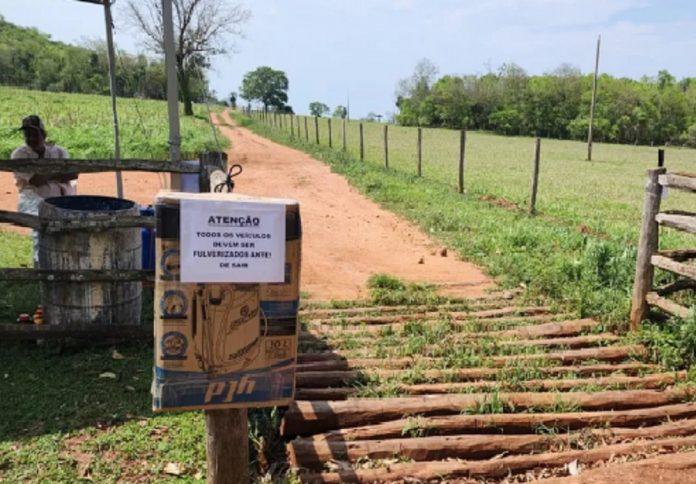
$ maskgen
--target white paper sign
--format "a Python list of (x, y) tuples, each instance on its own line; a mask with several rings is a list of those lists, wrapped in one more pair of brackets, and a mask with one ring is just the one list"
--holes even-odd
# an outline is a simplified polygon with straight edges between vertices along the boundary
[(285, 204), (238, 201), (219, 201), (182, 199), (180, 220), (181, 282), (191, 282), (212, 283), (216, 282), (259, 283), (284, 282), (285, 275)]

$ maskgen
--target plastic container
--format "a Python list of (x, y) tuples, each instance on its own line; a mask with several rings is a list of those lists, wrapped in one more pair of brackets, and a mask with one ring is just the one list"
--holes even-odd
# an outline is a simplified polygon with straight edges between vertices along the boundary
[[(143, 228), (141, 229), (142, 245), (142, 266), (143, 270), (155, 270), (155, 229)], [(140, 216), (154, 216), (155, 212), (153, 206), (140, 206)]]

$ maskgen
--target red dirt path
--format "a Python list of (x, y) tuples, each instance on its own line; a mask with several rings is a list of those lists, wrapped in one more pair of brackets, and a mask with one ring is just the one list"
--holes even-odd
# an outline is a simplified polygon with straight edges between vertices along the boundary
[[(366, 281), (373, 273), (386, 273), (414, 282), (428, 282), (448, 286), (447, 292), (462, 296), (477, 296), (493, 284), (477, 266), (460, 260), (450, 251), (446, 257), (439, 254), (442, 246), (433, 242), (419, 229), (364, 197), (343, 178), (331, 172), (328, 166), (304, 153), (275, 143), (254, 134), (245, 128), (221, 125), (220, 130), (231, 139), (233, 149), (229, 153), (231, 162), (242, 164), (245, 171), (236, 181), (236, 192), (254, 195), (293, 198), (300, 202), (303, 224), (303, 257), (302, 290), (314, 299), (354, 299), (366, 296)], [(158, 174), (124, 172), (125, 197), (143, 204), (152, 203), (153, 197), (162, 186)], [(81, 175), (78, 187), (79, 194), (115, 194), (113, 173)], [(11, 174), (0, 173), (0, 209), (16, 210), (17, 196)], [(225, 112), (224, 122), (233, 124)]]

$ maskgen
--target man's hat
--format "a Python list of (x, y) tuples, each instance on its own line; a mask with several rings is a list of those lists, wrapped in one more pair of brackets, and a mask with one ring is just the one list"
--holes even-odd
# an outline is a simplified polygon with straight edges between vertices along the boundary
[(45, 128), (42, 121), (38, 115), (29, 115), (22, 120), (22, 124), (19, 130), (32, 129), (38, 129), (45, 132)]

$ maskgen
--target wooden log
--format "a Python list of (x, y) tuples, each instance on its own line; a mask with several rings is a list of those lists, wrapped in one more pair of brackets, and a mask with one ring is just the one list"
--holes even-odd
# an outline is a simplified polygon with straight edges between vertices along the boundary
[(680, 279), (676, 281), (657, 288), (656, 288), (655, 292), (660, 296), (664, 296), (678, 292), (684, 290), (696, 290), (696, 281), (688, 279)]
[[(534, 373), (547, 376), (555, 376), (573, 374), (580, 376), (590, 376), (605, 375), (620, 372), (626, 375), (634, 375), (658, 369), (655, 365), (639, 363), (626, 363), (624, 364), (598, 364), (575, 366), (538, 367), (531, 367)], [(486, 379), (506, 378), (504, 374), (513, 370), (506, 368), (464, 368), (442, 370), (438, 369), (428, 370), (423, 370), (422, 375), (423, 379), (429, 381), (444, 381), (451, 382), (472, 381)], [(363, 378), (366, 373), (356, 370), (339, 370), (331, 371), (325, 370), (313, 371), (300, 369), (296, 375), (297, 385), (307, 388), (312, 387), (341, 386)], [(394, 370), (376, 369), (370, 371), (370, 375), (374, 375), (383, 378), (396, 378), (400, 379), (405, 376), (405, 370)]]
[[(646, 355), (646, 349), (641, 345), (628, 345), (624, 346), (612, 346), (597, 348), (587, 348), (545, 353), (490, 357), (482, 357), (482, 361), (488, 366), (501, 367), (519, 362), (540, 361), (551, 361), (563, 364), (570, 364), (588, 360), (615, 361), (620, 361), (633, 357)], [(343, 356), (340, 352), (331, 351), (318, 353), (299, 353), (297, 359), (297, 371), (343, 370), (361, 368), (381, 368), (390, 369), (408, 368), (417, 362), (429, 365), (434, 365), (442, 359), (432, 357), (406, 358), (351, 358)]]
[(659, 295), (657, 292), (649, 292), (646, 296), (647, 303), (654, 306), (671, 315), (684, 319), (688, 318), (693, 314), (691, 309), (677, 303)]
[[(556, 337), (580, 335), (597, 327), (599, 323), (591, 319), (582, 319), (557, 322), (544, 323), (520, 327), (515, 329), (480, 332), (466, 332), (456, 333), (451, 335), (454, 341), (464, 341), (485, 338), (542, 338), (547, 336)], [(324, 338), (328, 343), (339, 344), (345, 335), (345, 330), (338, 332), (328, 332), (320, 335), (310, 332), (302, 332), (300, 340), (317, 342), (319, 337)], [(368, 336), (362, 337), (349, 333), (347, 335), (351, 341), (357, 340), (374, 341), (374, 337)], [(399, 333), (397, 337), (402, 338)]]
[(635, 408), (653, 407), (681, 402), (694, 394), (694, 389), (681, 388), (661, 391), (651, 390), (633, 390), (590, 392), (571, 392), (567, 393), (551, 392), (533, 392), (488, 394), (436, 395), (374, 399), (352, 399), (344, 401), (296, 401), (291, 404), (284, 416), (281, 426), (281, 434), (285, 436), (308, 435), (344, 427), (359, 426), (398, 419), (408, 415), (443, 415), (474, 411), (494, 398), (498, 404), (517, 409), (542, 408), (550, 408), (561, 405), (568, 405), (584, 410), (623, 410)]
[(101, 281), (145, 281), (154, 282), (154, 271), (150, 270), (122, 270), (114, 269), (61, 271), (57, 271), (26, 268), (7, 268), (5, 269), (0, 269), (0, 280), (25, 281), (76, 282)]
[(676, 437), (603, 446), (592, 449), (576, 450), (504, 457), (482, 461), (436, 461), (393, 464), (387, 467), (372, 469), (355, 469), (315, 474), (304, 474), (300, 476), (303, 482), (324, 483), (357, 482), (361, 483), (374, 482), (395, 482), (409, 480), (425, 481), (438, 480), (469, 479), (485, 477), (502, 477), (537, 468), (547, 468), (563, 467), (576, 460), (581, 464), (588, 464), (613, 459), (620, 456), (653, 452), (660, 450), (674, 450), (696, 446), (696, 436)]
[(696, 249), (678, 249), (674, 250), (661, 250), (656, 253), (659, 255), (661, 255), (676, 261), (683, 261), (692, 259), (696, 258)]
[(245, 484), (249, 482), (249, 459), (247, 409), (227, 409), (223, 410), (205, 410), (206, 434), (207, 482), (218, 484)]
[(365, 306), (361, 306), (342, 308), (308, 308), (299, 310), (299, 314), (306, 319), (314, 319), (339, 318), (348, 316), (389, 314), (394, 313), (406, 313), (408, 314), (438, 311), (442, 312), (453, 311), (461, 311), (475, 309), (493, 309), (509, 305), (509, 300), (505, 299), (487, 300), (457, 303), (451, 303), (440, 305), (435, 304), (429, 305)]
[(309, 437), (313, 441), (329, 440), (344, 441), (394, 438), (402, 437), (405, 429), (409, 428), (425, 435), (450, 435), (472, 433), (529, 433), (540, 427), (553, 428), (564, 431), (590, 427), (606, 426), (631, 428), (646, 425), (652, 425), (673, 420), (696, 417), (696, 402), (628, 410), (618, 410), (587, 412), (541, 413), (514, 413), (471, 415), (459, 415), (428, 417), (412, 417), (365, 426), (339, 429)]
[(511, 384), (495, 381), (484, 381), (465, 383), (435, 383), (411, 385), (406, 385), (400, 388), (403, 393), (411, 395), (423, 395), (467, 392), (475, 390), (492, 390), (499, 388), (508, 390), (512, 388), (539, 391), (566, 391), (593, 385), (598, 387), (648, 389), (658, 389), (675, 384), (676, 382), (685, 380), (686, 376), (685, 371), (675, 373), (663, 373), (650, 375), (642, 377), (624, 376), (618, 376), (583, 378), (576, 378), (555, 380), (551, 379), (545, 380), (536, 379), (519, 381)]
[(151, 325), (106, 325), (84, 324), (55, 325), (45, 324), (41, 325), (27, 324), (0, 324), (0, 341), (48, 339), (62, 339), (66, 338), (85, 339), (96, 341), (131, 340), (143, 342), (153, 340), (153, 331)]
[(696, 433), (696, 419), (677, 422), (670, 422), (646, 428), (618, 428), (592, 429), (587, 432), (551, 435), (530, 434), (524, 435), (508, 435), (480, 434), (394, 438), (385, 440), (365, 440), (344, 442), (335, 440), (296, 439), (285, 445), (291, 466), (311, 469), (321, 468), (325, 462), (332, 460), (345, 461), (353, 463), (361, 459), (383, 459), (397, 456), (415, 461), (424, 461), (450, 459), (485, 459), (501, 454), (516, 454), (551, 450), (581, 439), (601, 439), (605, 445), (633, 439), (651, 439), (689, 436)]
[(661, 255), (653, 255), (650, 260), (653, 266), (688, 278), (696, 281), (696, 266), (673, 260)]
[(198, 173), (197, 168), (181, 161), (134, 159), (53, 159), (49, 160), (35, 159), (1, 159), (0, 164), (0, 171), (11, 172), (39, 172), (45, 175), (53, 175), (71, 173), (85, 173), (108, 172), (121, 170), (129, 171), (169, 172), (176, 173)]
[[(448, 338), (448, 343), (453, 344), (466, 343), (475, 345), (477, 339), (483, 339), (487, 342), (502, 347), (517, 347), (521, 348), (542, 347), (563, 347), (567, 349), (576, 349), (590, 347), (618, 341), (620, 337), (611, 333), (606, 333), (566, 337), (531, 339), (492, 339), (488, 334), (484, 333), (463, 333), (452, 335)], [(340, 339), (334, 339), (330, 341), (318, 340), (313, 336), (300, 339), (303, 351), (312, 350), (331, 349), (339, 351), (343, 354), (355, 356), (357, 352), (344, 350)], [(361, 337), (349, 340), (350, 345), (355, 344), (356, 339), (358, 343), (362, 345), (362, 351), (371, 349), (375, 340), (370, 337)], [(440, 344), (434, 345), (425, 345), (423, 356), (431, 355), (448, 350), (449, 346), (446, 347)], [(408, 337), (399, 336), (394, 339), (393, 344), (384, 346), (385, 349), (401, 346)]]
[[(542, 323), (560, 321), (569, 318), (569, 314), (540, 314), (532, 316), (505, 316), (498, 318), (490, 318), (466, 320), (450, 320), (449, 324), (452, 331), (470, 331), (472, 325), (481, 331), (489, 331), (498, 330), (502, 327), (514, 327), (521, 323)], [(390, 323), (376, 324), (345, 323), (340, 325), (335, 323), (327, 324), (307, 323), (312, 331), (319, 335), (328, 334), (339, 334), (343, 335), (360, 334), (382, 334), (386, 329), (396, 331), (404, 327), (410, 322), (420, 322), (424, 323), (440, 321), (446, 318), (442, 317), (418, 317)]]
[(658, 213), (655, 218), (657, 223), (663, 226), (691, 233), (696, 233), (696, 214), (688, 214), (690, 215), (682, 214)]
[[(407, 395), (425, 395), (479, 392), (500, 390), (505, 391), (566, 391), (591, 386), (608, 389), (660, 389), (674, 384), (679, 381), (685, 380), (686, 376), (685, 372), (667, 373), (649, 375), (644, 377), (620, 376), (563, 379), (559, 380), (544, 380), (536, 379), (515, 381), (510, 383), (503, 381), (479, 381), (462, 383), (458, 382), (417, 384), (413, 385), (399, 385), (398, 392)], [(360, 390), (352, 387), (304, 388), (298, 384), (296, 400), (344, 400), (357, 395)]]
[[(485, 331), (494, 329), (497, 330), (502, 327), (513, 327), (521, 323), (531, 323), (535, 322), (544, 323), (566, 319), (571, 316), (567, 314), (541, 314), (533, 316), (520, 316), (473, 320), (467, 321), (454, 321), (450, 322), (450, 327), (452, 331), (470, 331), (472, 325), (476, 326), (478, 330)], [(405, 327), (410, 321), (397, 322), (385, 324), (365, 325), (355, 324), (346, 326), (333, 324), (325, 325), (317, 325), (310, 323), (311, 331), (318, 335), (331, 334), (338, 334), (339, 330), (341, 335), (381, 334), (386, 330), (396, 331)], [(438, 318), (425, 319), (415, 318), (413, 321), (427, 322), (438, 321)]]
[(696, 192), (696, 178), (693, 174), (679, 173), (665, 173), (664, 168), (659, 178), (659, 185), (694, 192)]
[(27, 227), (35, 229), (39, 229), (41, 226), (40, 220), (38, 216), (24, 213), (2, 210), (0, 210), (0, 223), (7, 223), (19, 226)]
[(648, 307), (645, 297), (652, 288), (654, 269), (650, 259), (658, 249), (659, 227), (655, 219), (659, 210), (662, 192), (662, 187), (658, 182), (658, 178), (666, 172), (665, 168), (648, 170), (648, 181), (645, 188), (641, 229), (637, 255), (635, 275), (632, 296), (632, 304), (630, 318), (630, 326), (633, 331), (637, 330), (641, 322), (647, 315)]
[(418, 313), (377, 316), (359, 316), (314, 320), (310, 322), (313, 324), (387, 324), (412, 320), (417, 319), (448, 317), (455, 320), (481, 319), (496, 318), (511, 315), (530, 315), (546, 314), (550, 312), (550, 306), (533, 307), (510, 307), (491, 309), (476, 311), (457, 311), (444, 314), (439, 311), (431, 311)]

